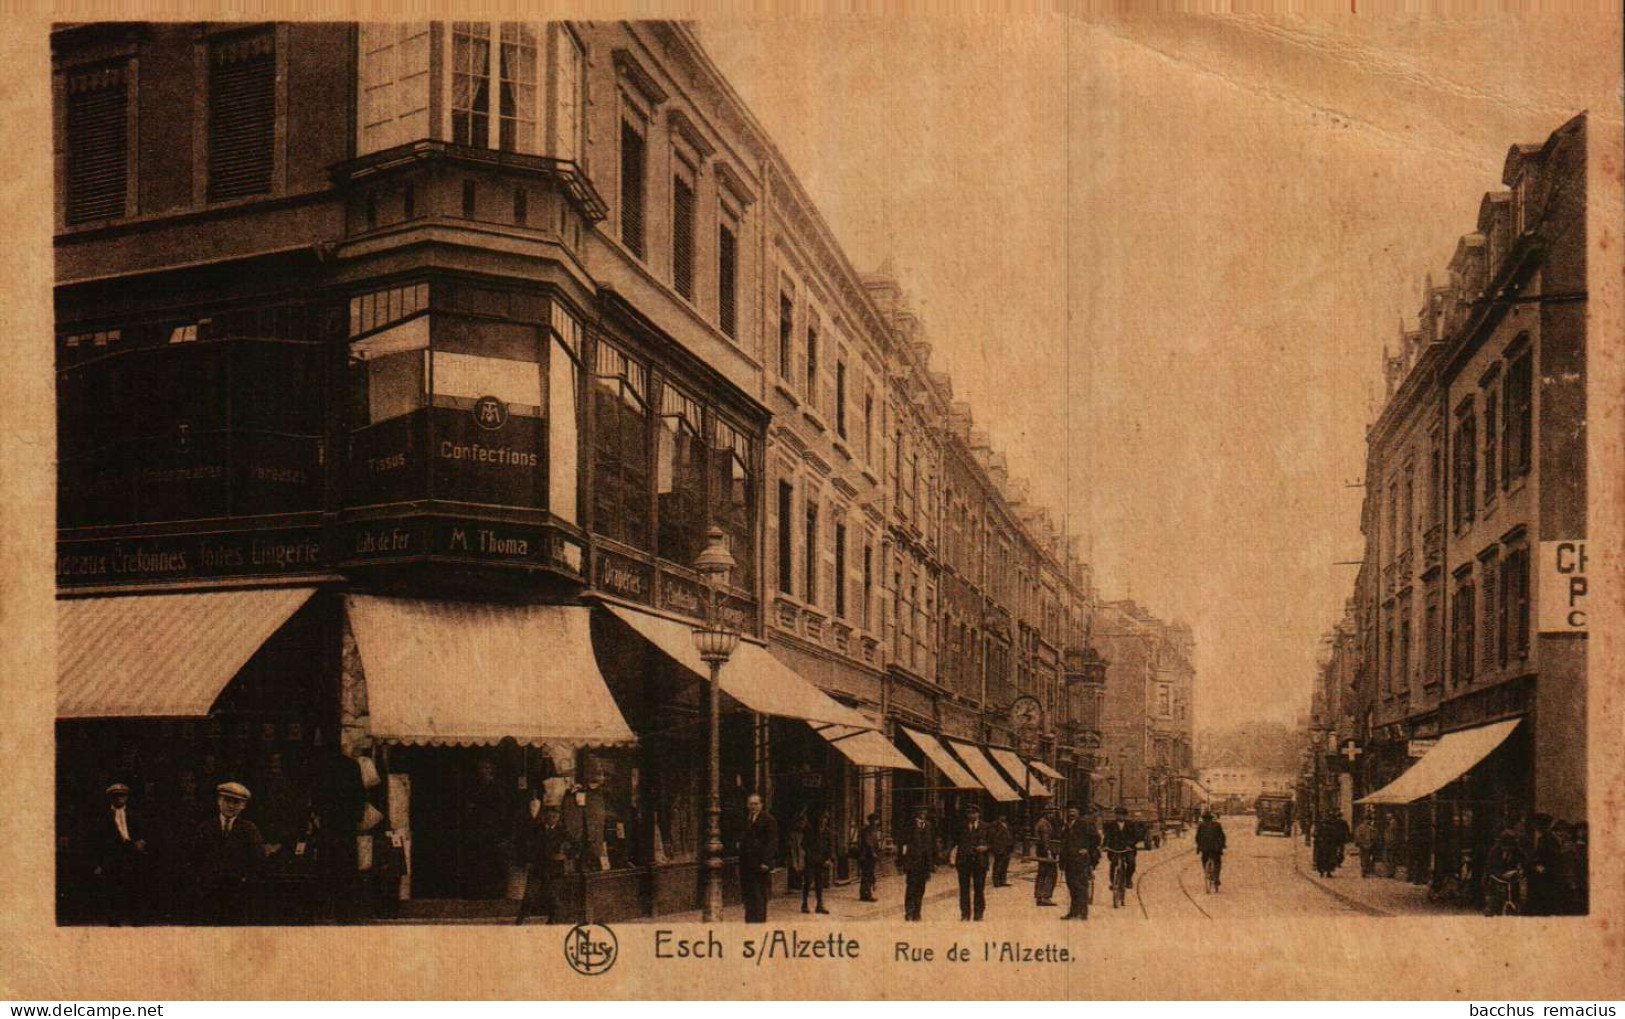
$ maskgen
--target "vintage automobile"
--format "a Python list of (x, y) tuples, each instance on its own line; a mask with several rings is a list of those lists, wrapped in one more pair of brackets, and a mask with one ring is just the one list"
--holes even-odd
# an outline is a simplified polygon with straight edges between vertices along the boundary
[(1295, 802), (1288, 796), (1259, 796), (1254, 803), (1256, 818), (1256, 835), (1271, 832), (1291, 837)]

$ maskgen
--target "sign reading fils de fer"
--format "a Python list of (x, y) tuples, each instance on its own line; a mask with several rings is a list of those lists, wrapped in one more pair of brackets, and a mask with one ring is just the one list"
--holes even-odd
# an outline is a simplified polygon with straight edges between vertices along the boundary
[(1588, 591), (1587, 570), (1589, 565), (1585, 539), (1563, 541), (1544, 541), (1539, 544), (1539, 558), (1536, 565), (1538, 581), (1538, 627), (1540, 632), (1588, 633)]

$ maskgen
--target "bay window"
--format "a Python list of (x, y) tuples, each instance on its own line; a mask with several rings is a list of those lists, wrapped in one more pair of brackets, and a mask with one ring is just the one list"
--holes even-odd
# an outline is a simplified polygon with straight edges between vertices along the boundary
[(734, 587), (748, 591), (754, 590), (755, 570), (755, 443), (744, 432), (718, 417), (713, 417), (712, 452), (708, 458), (710, 518), (724, 532), (736, 566), (730, 582)]
[(701, 404), (669, 383), (662, 385), (656, 457), (656, 484), (658, 525), (657, 546), (660, 557), (688, 566), (704, 548), (707, 525), (705, 507), (705, 448)]
[(648, 513), (648, 370), (603, 340), (598, 341), (592, 389), (594, 471), (593, 480), (594, 526), (599, 533), (641, 549), (648, 549), (650, 539)]

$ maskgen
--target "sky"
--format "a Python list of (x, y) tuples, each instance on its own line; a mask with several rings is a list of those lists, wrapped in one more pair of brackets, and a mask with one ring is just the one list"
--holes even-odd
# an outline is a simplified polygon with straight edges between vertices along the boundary
[(1292, 722), (1306, 713), (1323, 633), (1340, 618), (1363, 547), (1359, 526), (1365, 430), (1382, 406), (1382, 349), (1414, 322), (1428, 273), (1441, 280), (1458, 236), (1473, 229), (1482, 193), (1497, 188), (1509, 145), (1539, 142), (1582, 109), (1618, 122), (1618, 17), (1593, 21), (1502, 17), (1467, 20), (1348, 16), (1319, 20), (1235, 16), (1090, 19), (1049, 15), (993, 19), (702, 21), (701, 41), (771, 135), (860, 272), (889, 260), (924, 322), (933, 357), (1036, 495), (1084, 539), (1103, 599), (1130, 598), (1195, 629), (1199, 729), (1264, 719)]

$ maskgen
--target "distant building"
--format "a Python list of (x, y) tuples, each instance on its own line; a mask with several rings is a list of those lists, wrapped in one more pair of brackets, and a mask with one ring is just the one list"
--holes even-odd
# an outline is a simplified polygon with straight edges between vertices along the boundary
[(1186, 624), (1162, 621), (1134, 601), (1103, 602), (1097, 614), (1094, 642), (1108, 662), (1101, 728), (1107, 759), (1105, 771), (1106, 798), (1097, 790), (1097, 798), (1107, 805), (1177, 814), (1198, 799), (1193, 755), (1194, 685), (1194, 637)]

